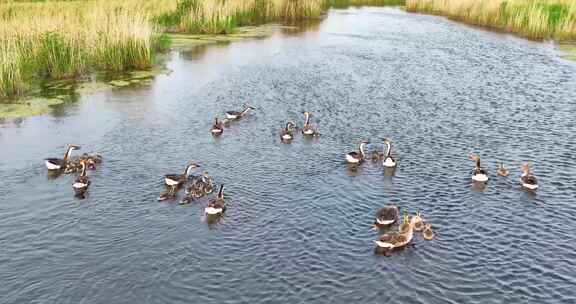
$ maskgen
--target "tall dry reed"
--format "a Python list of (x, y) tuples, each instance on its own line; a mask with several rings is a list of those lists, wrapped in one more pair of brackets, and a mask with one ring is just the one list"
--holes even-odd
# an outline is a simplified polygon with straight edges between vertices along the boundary
[(478, 25), (498, 28), (517, 33), (527, 37), (536, 39), (549, 38), (561, 40), (576, 39), (576, 1), (572, 0), (406, 0), (406, 7), (410, 11), (422, 12), (443, 15), (456, 20)]

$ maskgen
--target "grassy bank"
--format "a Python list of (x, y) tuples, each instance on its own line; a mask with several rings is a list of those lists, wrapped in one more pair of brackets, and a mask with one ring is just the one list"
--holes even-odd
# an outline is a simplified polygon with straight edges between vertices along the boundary
[(572, 0), (406, 0), (406, 10), (442, 15), (460, 21), (472, 24), (496, 28), (516, 33), (529, 38), (536, 39), (576, 40), (576, 1)]
[(19, 96), (29, 91), (33, 84), (48, 79), (67, 79), (80, 77), (95, 71), (123, 71), (147, 69), (153, 65), (156, 53), (170, 45), (165, 32), (199, 34), (220, 34), (233, 32), (237, 27), (279, 21), (292, 21), (309, 18), (318, 18), (329, 6), (398, 4), (404, 0), (179, 0), (109, 0), (67, 1), (10, 1), (0, 0), (0, 102), (12, 102), (9, 98)]
[[(44, 79), (60, 79), (78, 77), (95, 70), (123, 71), (133, 69), (145, 69), (151, 67), (154, 59), (155, 50), (163, 46), (163, 39), (150, 21), (149, 12), (158, 8), (162, 9), (161, 3), (165, 3), (164, 8), (169, 11), (169, 1), (146, 1), (149, 5), (141, 5), (135, 0), (127, 1), (68, 1), (24, 3), (16, 2), (0, 2), (0, 98), (18, 95), (26, 91), (34, 81)], [(152, 2), (158, 5), (151, 6)]]

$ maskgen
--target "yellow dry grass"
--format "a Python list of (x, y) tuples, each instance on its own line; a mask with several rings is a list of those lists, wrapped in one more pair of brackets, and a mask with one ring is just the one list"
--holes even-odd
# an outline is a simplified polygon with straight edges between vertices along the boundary
[(572, 0), (407, 0), (406, 4), (407, 10), (442, 15), (468, 23), (498, 28), (517, 33), (527, 37), (536, 39), (549, 38), (561, 40), (576, 39), (576, 1)]

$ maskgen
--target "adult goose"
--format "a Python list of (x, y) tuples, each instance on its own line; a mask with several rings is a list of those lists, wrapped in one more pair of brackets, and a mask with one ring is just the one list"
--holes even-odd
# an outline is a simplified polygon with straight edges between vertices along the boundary
[(523, 188), (534, 191), (538, 189), (538, 187), (539, 187), (537, 178), (531, 173), (530, 168), (528, 164), (524, 164), (522, 167), (521, 184)]
[(214, 216), (223, 214), (224, 213), (226, 208), (225, 203), (223, 191), (224, 189), (224, 185), (222, 184), (219, 189), (216, 199), (212, 200), (205, 209), (205, 214), (210, 216)]
[(246, 106), (245, 109), (239, 112), (237, 111), (228, 111), (224, 114), (226, 114), (226, 118), (230, 120), (236, 120), (240, 119), (248, 114), (250, 110), (252, 110), (256, 109), (250, 106)]
[(384, 144), (386, 149), (385, 156), (383, 162), (383, 166), (388, 168), (392, 168), (396, 167), (397, 164), (394, 158), (392, 157), (391, 152), (392, 148), (392, 144), (391, 140), (387, 139), (384, 139)]
[(186, 167), (183, 173), (181, 174), (168, 174), (164, 176), (164, 181), (166, 186), (173, 187), (178, 187), (185, 183), (191, 175), (193, 170), (201, 166), (195, 163), (191, 163), (186, 166)]
[(87, 167), (86, 165), (86, 161), (81, 161), (81, 167), (82, 167), (80, 175), (76, 178), (72, 186), (76, 194), (82, 194), (87, 191), (87, 190), (91, 183), (86, 171)]
[(364, 140), (362, 141), (361, 141), (358, 147), (358, 151), (356, 151), (350, 152), (346, 154), (346, 161), (351, 164), (358, 164), (364, 161), (365, 155), (365, 147), (369, 142), (365, 140)]
[(224, 130), (223, 123), (217, 119), (219, 118), (217, 116), (214, 120), (214, 122), (211, 128), (211, 134), (216, 136), (222, 134)]
[(394, 224), (397, 220), (399, 216), (399, 208), (395, 205), (390, 205), (380, 209), (376, 214), (375, 220), (373, 226), (375, 230), (387, 227), (389, 227)]
[(475, 154), (470, 154), (469, 159), (475, 161), (475, 168), (472, 176), (472, 180), (476, 182), (482, 182), (480, 183), (487, 182), (488, 180), (488, 176), (486, 170), (484, 170), (481, 166), (480, 160), (480, 156)]
[(80, 149), (80, 146), (73, 145), (69, 145), (63, 158), (62, 159), (56, 158), (46, 158), (45, 160), (45, 164), (48, 170), (60, 170), (64, 168), (70, 159), (71, 157), (72, 151), (75, 150)]
[(280, 135), (281, 141), (287, 141), (285, 142), (291, 141), (294, 137), (293, 133), (295, 126), (294, 122), (290, 121), (286, 124), (285, 128), (282, 129)]
[(415, 221), (413, 217), (409, 222), (407, 231), (403, 232), (393, 232), (387, 233), (379, 237), (378, 241), (374, 241), (377, 247), (376, 249), (387, 255), (391, 253), (393, 250), (402, 248), (408, 245), (412, 241), (413, 237)]
[(305, 120), (304, 125), (301, 132), (304, 135), (310, 136), (317, 135), (317, 131), (315, 127), (310, 123), (310, 117), (313, 115), (309, 112), (304, 112)]

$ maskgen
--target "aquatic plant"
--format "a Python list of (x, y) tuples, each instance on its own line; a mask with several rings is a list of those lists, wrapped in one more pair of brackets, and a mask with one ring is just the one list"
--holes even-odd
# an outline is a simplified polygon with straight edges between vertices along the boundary
[(443, 15), (453, 19), (477, 25), (499, 28), (507, 31), (514, 32), (529, 38), (538, 39), (544, 39), (548, 38), (560, 40), (576, 39), (576, 1), (570, 0), (406, 0), (406, 9), (412, 11)]

